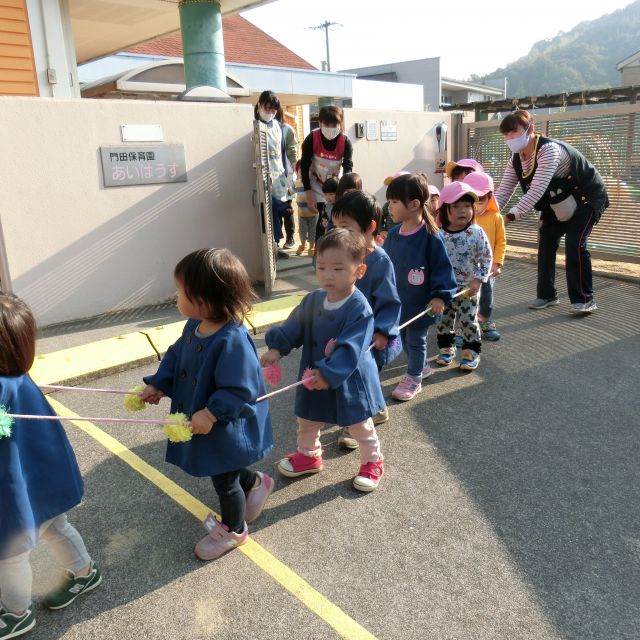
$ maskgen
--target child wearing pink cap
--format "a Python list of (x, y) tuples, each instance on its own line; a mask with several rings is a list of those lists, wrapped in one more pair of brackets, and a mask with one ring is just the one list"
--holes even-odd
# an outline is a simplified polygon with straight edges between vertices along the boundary
[(475, 206), (476, 222), (484, 231), (489, 241), (493, 255), (493, 260), (488, 280), (482, 284), (478, 312), (478, 317), (483, 339), (490, 341), (498, 341), (500, 336), (495, 323), (491, 318), (493, 307), (495, 279), (500, 273), (504, 262), (506, 250), (506, 237), (504, 221), (493, 193), (494, 189), (494, 184), (491, 176), (483, 172), (473, 172), (465, 177), (463, 182), (469, 185), (478, 195), (478, 201)]
[(482, 165), (476, 160), (469, 158), (466, 158), (455, 161), (448, 162), (445, 168), (445, 172), (452, 182), (461, 181), (468, 175), (474, 172), (483, 172), (484, 170)]
[(454, 299), (444, 312), (437, 328), (437, 339), (439, 350), (436, 363), (442, 365), (450, 365), (456, 354), (454, 327), (457, 318), (462, 330), (462, 353), (460, 369), (471, 371), (476, 369), (480, 363), (481, 335), (477, 319), (480, 286), (488, 279), (492, 261), (492, 254), (490, 244), (482, 228), (475, 224), (474, 204), (478, 201), (478, 196), (470, 186), (463, 182), (453, 182), (443, 188), (440, 195), (441, 206), (439, 211), (445, 248), (454, 270), (459, 291), (465, 288), (469, 289), (468, 294)]

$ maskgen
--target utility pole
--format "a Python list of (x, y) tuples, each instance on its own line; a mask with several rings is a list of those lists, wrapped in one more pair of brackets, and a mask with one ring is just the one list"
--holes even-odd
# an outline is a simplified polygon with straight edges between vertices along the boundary
[(325, 29), (326, 53), (326, 61), (327, 71), (331, 71), (330, 57), (329, 42), (329, 28), (335, 25), (340, 26), (344, 26), (339, 23), (326, 21), (318, 26), (308, 27), (311, 29), (316, 30)]

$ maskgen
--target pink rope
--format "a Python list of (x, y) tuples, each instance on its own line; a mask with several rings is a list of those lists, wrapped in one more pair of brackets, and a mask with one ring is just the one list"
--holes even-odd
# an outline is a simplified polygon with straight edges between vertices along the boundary
[(146, 424), (160, 425), (175, 424), (182, 424), (185, 426), (190, 426), (191, 422), (177, 423), (174, 421), (147, 419), (108, 418), (100, 417), (84, 417), (62, 416), (35, 415), (23, 414), (14, 414), (8, 413), (5, 415), (17, 419), (30, 419), (55, 420), (69, 420), (95, 422), (114, 423), (123, 423)]
[(48, 389), (65, 391), (66, 390), (72, 391), (93, 392), (108, 393), (126, 395), (133, 395), (142, 396), (142, 392), (137, 392), (128, 390), (120, 389), (94, 388), (76, 387), (72, 386), (54, 385), (37, 385), (42, 389)]

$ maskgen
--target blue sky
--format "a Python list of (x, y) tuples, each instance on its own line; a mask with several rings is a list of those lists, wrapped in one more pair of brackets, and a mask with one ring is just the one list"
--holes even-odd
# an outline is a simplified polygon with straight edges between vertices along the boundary
[(630, 0), (582, 0), (578, 3), (555, 0), (538, 0), (534, 3), (489, 0), (473, 2), (468, 0), (435, 3), (427, 0), (396, 0), (392, 2), (376, 0), (322, 0), (316, 3), (305, 0), (278, 0), (262, 7), (243, 13), (243, 16), (317, 67), (325, 57), (324, 31), (314, 31), (307, 28), (328, 21), (344, 25), (332, 27), (330, 34), (330, 50), (332, 70), (438, 56), (442, 57), (442, 75), (466, 80), (472, 73), (485, 74), (526, 54), (535, 42), (568, 31), (580, 22), (597, 18), (628, 5)]

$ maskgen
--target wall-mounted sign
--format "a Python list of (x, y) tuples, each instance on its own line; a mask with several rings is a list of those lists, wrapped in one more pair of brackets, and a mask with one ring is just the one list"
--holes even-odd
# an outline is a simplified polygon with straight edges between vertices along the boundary
[(378, 122), (374, 120), (366, 120), (366, 140), (378, 140), (378, 135), (377, 130)]
[(380, 137), (381, 141), (397, 141), (397, 121), (380, 121)]
[(187, 182), (187, 176), (184, 149), (184, 144), (163, 144), (150, 146), (144, 145), (134, 146), (100, 147), (104, 183), (105, 187), (115, 187), (136, 185)]
[(123, 142), (163, 142), (163, 134), (161, 126), (157, 124), (123, 124), (121, 127), (121, 137)]

